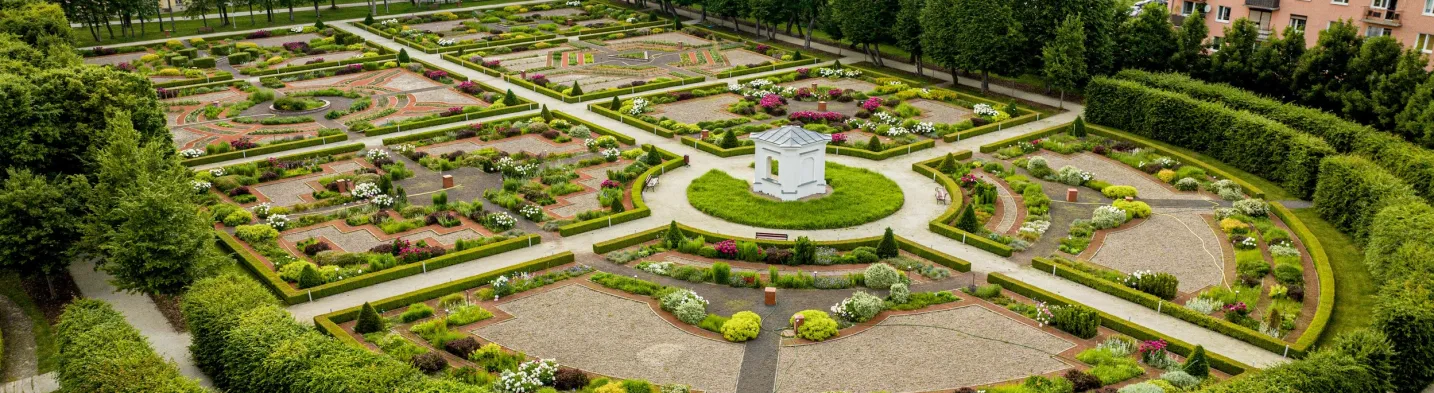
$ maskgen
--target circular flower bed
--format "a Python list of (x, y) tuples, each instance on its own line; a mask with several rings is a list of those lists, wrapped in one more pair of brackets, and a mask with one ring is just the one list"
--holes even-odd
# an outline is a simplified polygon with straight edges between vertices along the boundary
[(828, 229), (855, 226), (889, 216), (902, 207), (904, 199), (901, 189), (895, 182), (877, 173), (868, 170), (827, 163), (826, 174), (832, 192), (813, 200), (783, 202), (755, 195), (747, 181), (735, 178), (717, 170), (710, 171), (692, 182), (687, 189), (689, 203), (706, 214), (736, 223), (767, 228), (790, 229)]

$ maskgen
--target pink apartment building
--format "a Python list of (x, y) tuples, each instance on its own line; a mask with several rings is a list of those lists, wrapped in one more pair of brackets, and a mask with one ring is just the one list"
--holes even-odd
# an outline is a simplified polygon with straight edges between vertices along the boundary
[(1338, 19), (1352, 19), (1357, 27), (1367, 36), (1385, 35), (1395, 37), (1407, 47), (1417, 48), (1426, 53), (1434, 53), (1434, 0), (1167, 0), (1176, 24), (1192, 13), (1203, 9), (1212, 40), (1224, 36), (1224, 30), (1235, 20), (1245, 17), (1258, 25), (1262, 36), (1281, 33), (1288, 26), (1304, 29), (1307, 46), (1315, 45), (1319, 32)]

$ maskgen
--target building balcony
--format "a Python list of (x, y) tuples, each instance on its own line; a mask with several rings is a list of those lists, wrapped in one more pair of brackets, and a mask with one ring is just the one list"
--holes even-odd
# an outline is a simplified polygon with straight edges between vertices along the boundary
[(1273, 31), (1271, 30), (1260, 28), (1262, 29), (1258, 30), (1257, 40), (1262, 42), (1268, 40), (1273, 33)]
[(1280, 0), (1245, 0), (1245, 4), (1248, 8), (1272, 11), (1278, 10), (1280, 7)]
[(1402, 24), (1401, 20), (1402, 12), (1397, 10), (1378, 8), (1366, 6), (1364, 9), (1364, 14), (1362, 21), (1366, 23), (1374, 24), (1391, 27), (1400, 27)]
[(1179, 27), (1177, 26), (1182, 26), (1184, 21), (1187, 17), (1187, 16), (1176, 13), (1172, 14), (1170, 18), (1173, 25)]

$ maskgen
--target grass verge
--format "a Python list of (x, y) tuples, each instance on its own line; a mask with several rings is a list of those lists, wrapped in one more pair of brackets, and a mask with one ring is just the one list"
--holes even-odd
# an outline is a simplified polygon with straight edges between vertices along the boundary
[(1340, 334), (1370, 325), (1378, 286), (1374, 282), (1363, 261), (1363, 251), (1346, 235), (1321, 218), (1313, 208), (1293, 209), (1294, 213), (1320, 241), (1328, 256), (1335, 278), (1335, 290), (1336, 294), (1331, 319), (1315, 345), (1322, 346), (1329, 343)]
[(904, 199), (901, 189), (894, 181), (869, 170), (826, 163), (826, 174), (832, 193), (808, 201), (779, 201), (754, 195), (748, 182), (731, 176), (719, 170), (712, 170), (693, 181), (687, 191), (689, 202), (701, 212), (732, 222), (767, 228), (792, 229), (829, 229), (853, 226), (873, 221), (890, 215), (902, 207)]

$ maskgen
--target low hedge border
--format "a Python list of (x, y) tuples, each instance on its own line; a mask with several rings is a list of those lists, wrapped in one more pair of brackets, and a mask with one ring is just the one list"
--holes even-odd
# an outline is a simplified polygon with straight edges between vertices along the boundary
[(991, 153), (1016, 143), (1050, 136), (1066, 132), (1073, 123), (1065, 123), (1059, 125), (1020, 135), (980, 146), (978, 150), (982, 153)]
[(1313, 318), (1293, 347), (1307, 350), (1319, 339), (1326, 327), (1332, 314), (1336, 292), (1336, 286), (1331, 263), (1327, 254), (1320, 241), (1296, 215), (1280, 202), (1270, 202), (1273, 213), (1283, 221), (1303, 244), (1311, 257), (1319, 280), (1320, 293), (1315, 314)]
[[(471, 69), (479, 71), (491, 76), (500, 77), (504, 74), (501, 71), (487, 67), (485, 67), (480, 64), (472, 62), (462, 58), (462, 54), (457, 54), (445, 53), (440, 55), (443, 59), (457, 63)], [(567, 38), (556, 38), (547, 40), (537, 41), (532, 43), (547, 43), (556, 45), (568, 42)]]
[(588, 104), (588, 110), (619, 121), (620, 123), (644, 130), (666, 138), (670, 138), (677, 135), (672, 131), (657, 125), (623, 115), (614, 110), (608, 108), (603, 104)]
[(360, 58), (355, 58), (310, 64), (297, 65), (272, 69), (254, 71), (244, 75), (249, 76), (266, 76), (279, 74), (342, 66), (352, 64), (360, 64), (374, 62), (379, 62), (396, 61), (397, 54), (385, 54), (377, 56)]
[(1267, 192), (1239, 176), (1234, 175), (1207, 163), (1196, 157), (1168, 149), (1167, 144), (1105, 126), (1086, 123), (1086, 128), (1088, 133), (1131, 143), (1144, 148), (1156, 150), (1161, 154), (1174, 158), (1187, 165), (1194, 165), (1205, 170), (1207, 173), (1216, 175), (1224, 179), (1229, 179), (1240, 185), (1248, 195), (1257, 198), (1264, 198)]
[(588, 29), (566, 33), (559, 32), (560, 35), (572, 37), (572, 36), (585, 37), (596, 35), (602, 33), (609, 33), (643, 28), (672, 26), (672, 21), (668, 19), (662, 19), (657, 21), (637, 23), (627, 25)]
[[(959, 208), (963, 202), (963, 198), (960, 187), (955, 180), (935, 169), (945, 157), (941, 156), (930, 160), (914, 163), (912, 167), (913, 171), (930, 177), (944, 187), (952, 199), (946, 211), (928, 223), (929, 230), (943, 236), (1003, 257), (1009, 257), (1015, 252), (1010, 246), (991, 240), (979, 235), (970, 233), (950, 225), (946, 223), (959, 212)], [(972, 157), (972, 152), (968, 150), (964, 150), (952, 153), (957, 160), (964, 160)]]
[(487, 109), (475, 112), (468, 112), (461, 116), (451, 116), (405, 124), (373, 128), (364, 131), (365, 137), (383, 135), (402, 132), (405, 127), (411, 130), (478, 119), (527, 111), (539, 108), (537, 103), (528, 102), (523, 104), (496, 109)]
[(404, 40), (411, 42), (410, 46), (417, 48), (426, 53), (434, 54), (439, 53), (453, 52), (462, 50), (477, 49), (509, 45), (555, 39), (559, 36), (553, 34), (542, 34), (524, 38), (519, 38), (513, 39), (488, 41), (477, 43), (439, 47), (417, 43), (410, 40)]
[(1086, 286), (1099, 291), (1146, 307), (1159, 312), (1248, 343), (1284, 356), (1295, 357), (1303, 357), (1308, 347), (1298, 347), (1296, 343), (1290, 343), (1224, 320), (1191, 310), (1177, 303), (1165, 301), (1153, 295), (1079, 271), (1065, 265), (1042, 258), (1032, 258), (1032, 267), (1036, 269)]
[(163, 88), (186, 87), (193, 85), (197, 85), (208, 84), (216, 82), (233, 81), (234, 77), (232, 73), (226, 71), (222, 71), (215, 76), (209, 77), (178, 80), (153, 84), (153, 88)]
[[(895, 238), (900, 249), (922, 257), (941, 265), (960, 272), (970, 272), (971, 264), (964, 259), (921, 245), (898, 235)], [(669, 226), (664, 225), (655, 228), (593, 244), (593, 251), (599, 255), (659, 239)], [(714, 242), (726, 240), (752, 242), (764, 247), (776, 247), (789, 248), (795, 245), (795, 240), (783, 241), (738, 237), (710, 232), (678, 223), (679, 230), (684, 231), (684, 236), (691, 237), (703, 236), (707, 241)], [(881, 236), (832, 241), (815, 241), (815, 245), (845, 251), (864, 246), (874, 247), (881, 241)]]
[[(1169, 343), (1168, 350), (1183, 356), (1187, 356), (1194, 351), (1195, 345), (1180, 340), (1144, 327), (1102, 311), (1096, 310), (1101, 317), (1102, 325), (1113, 330), (1140, 340), (1162, 339)], [(987, 282), (1001, 285), (1006, 289), (1034, 300), (1060, 305), (1082, 305), (1082, 304), (1057, 294), (1044, 290), (994, 271), (987, 276)], [(1231, 375), (1237, 375), (1253, 369), (1253, 367), (1213, 352), (1207, 348), (1207, 354), (1210, 361), (1211, 367)]]
[(170, 99), (193, 95), (193, 91), (200, 88), (206, 88), (222, 86), (240, 86), (249, 85), (249, 82), (242, 80), (235, 80), (231, 80), (191, 85), (179, 87), (171, 90), (167, 88), (165, 94), (160, 95), (160, 99)]
[(718, 73), (714, 76), (719, 79), (723, 79), (733, 77), (749, 75), (764, 72), (777, 70), (807, 65), (814, 65), (822, 60), (814, 57), (807, 57), (800, 60), (796, 60), (776, 63), (765, 66), (736, 70), (727, 71)]
[(656, 83), (650, 83), (625, 89), (613, 90), (607, 90), (585, 94), (580, 96), (572, 96), (544, 87), (540, 87), (528, 81), (510, 74), (503, 74), (503, 80), (553, 98), (561, 100), (566, 103), (576, 103), (622, 95), (661, 89), (703, 82), (707, 79), (704, 75)]
[(541, 237), (535, 234), (529, 234), (467, 250), (453, 252), (418, 263), (412, 263), (306, 289), (295, 289), (288, 283), (279, 278), (278, 273), (268, 267), (231, 235), (223, 230), (215, 230), (216, 235), (222, 248), (238, 256), (243, 266), (254, 273), (261, 279), (260, 283), (268, 287), (287, 306), (409, 276), (425, 273), (429, 271), (509, 251), (532, 246), (541, 242)]
[[(382, 139), (382, 144), (387, 146), (405, 143), (434, 137), (443, 136), (451, 132), (460, 130), (470, 127), (467, 125), (457, 126), (415, 133), (406, 135), (386, 138)], [(537, 117), (537, 115), (519, 115), (487, 120), (493, 122), (513, 121), (527, 119)]]
[[(517, 273), (541, 271), (574, 262), (576, 257), (571, 252), (565, 251), (560, 253), (457, 280), (370, 302), (372, 306), (379, 310), (390, 310), (404, 307), (412, 303), (434, 299), (451, 293), (487, 285), (499, 277)], [(314, 323), (321, 332), (336, 338), (350, 345), (366, 349), (368, 348), (346, 332), (337, 325), (357, 319), (362, 305), (315, 316)]]
[(185, 166), (195, 166), (237, 159), (247, 158), (251, 155), (259, 155), (333, 143), (347, 141), (348, 134), (339, 134), (323, 137), (314, 137), (296, 141), (271, 144), (249, 149), (208, 155), (182, 160), (181, 164)]

